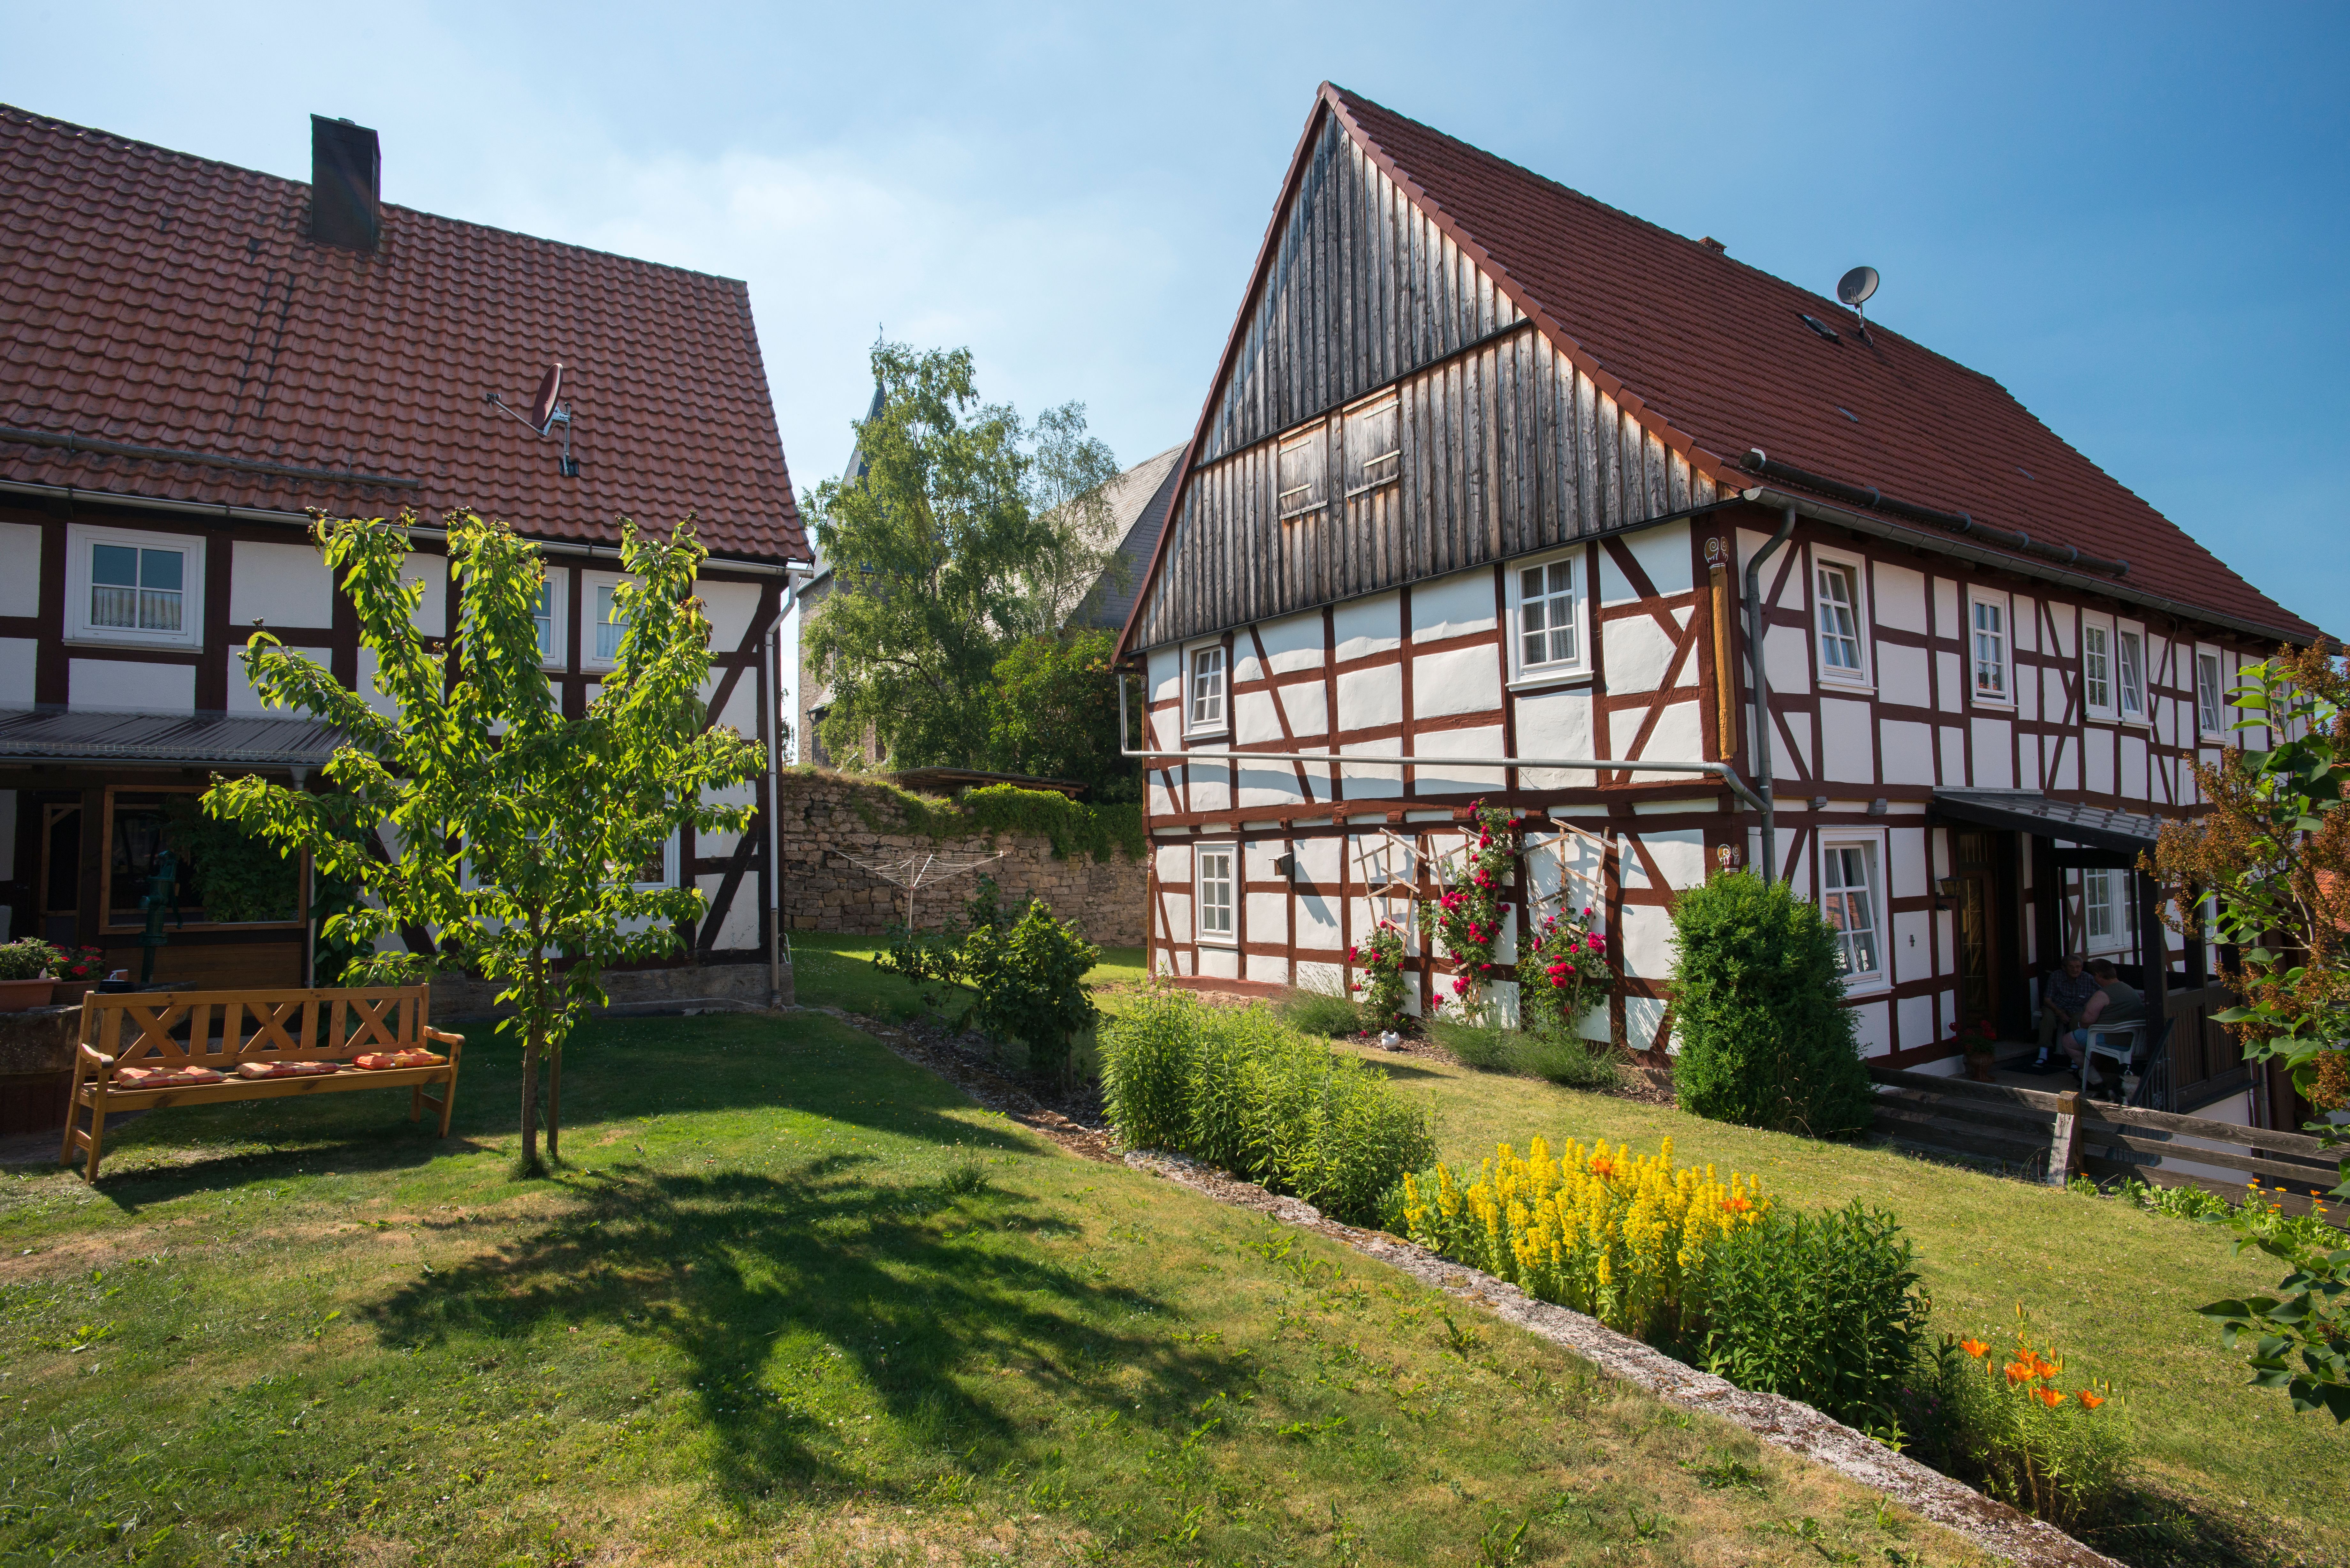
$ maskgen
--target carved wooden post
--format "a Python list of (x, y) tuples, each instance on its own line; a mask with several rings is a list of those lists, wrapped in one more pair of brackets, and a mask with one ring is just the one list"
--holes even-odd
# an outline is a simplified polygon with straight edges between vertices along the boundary
[(2082, 1110), (2082, 1096), (2076, 1090), (2058, 1094), (2058, 1105), (2049, 1157), (2046, 1184), (2056, 1187), (2065, 1186), (2081, 1167), (2079, 1117)]

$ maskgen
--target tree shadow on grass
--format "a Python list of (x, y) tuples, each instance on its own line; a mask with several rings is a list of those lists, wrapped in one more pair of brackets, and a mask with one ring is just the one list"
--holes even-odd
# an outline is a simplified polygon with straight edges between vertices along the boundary
[[(730, 1111), (800, 1110), (850, 1127), (951, 1146), (1014, 1153), (1035, 1146), (1001, 1125), (956, 1119), (971, 1104), (952, 1085), (901, 1061), (871, 1039), (831, 1022), (734, 1014), (701, 1018), (600, 1021), (583, 1029), (567, 1051), (563, 1094), (565, 1150), (574, 1164), (600, 1147), (612, 1128), (646, 1118), (689, 1117)], [(411, 1122), (405, 1091), (368, 1091), (167, 1107), (107, 1125), (108, 1158), (98, 1190), (126, 1215), (185, 1196), (328, 1169), (348, 1175), (412, 1171), (444, 1157), (513, 1149), (520, 1124), (518, 1054), (484, 1029), (463, 1064), (451, 1135), (440, 1138), (430, 1106), (422, 1122)], [(712, 1140), (739, 1136), (743, 1128), (712, 1127)]]
[(727, 1171), (692, 1177), (622, 1167), (570, 1179), (580, 1204), (572, 1213), (490, 1254), (402, 1287), (362, 1313), (391, 1347), (420, 1349), (456, 1338), (525, 1341), (550, 1325), (609, 1325), (666, 1340), (688, 1358), (702, 1417), (718, 1440), (715, 1481), (736, 1505), (750, 1509), (775, 1491), (857, 1490), (910, 1496), (923, 1478), (858, 1470), (824, 1414), (842, 1409), (844, 1373), (899, 1423), (911, 1447), (981, 1474), (1028, 1452), (1015, 1397), (1071, 1410), (1124, 1411), (1145, 1422), (1170, 1421), (1219, 1388), (1238, 1388), (1252, 1375), (1243, 1362), (1131, 1327), (1172, 1313), (1162, 1298), (1093, 1276), (1011, 1238), (1072, 1231), (1016, 1194), (881, 1181), (874, 1157), (833, 1154), (782, 1173)]

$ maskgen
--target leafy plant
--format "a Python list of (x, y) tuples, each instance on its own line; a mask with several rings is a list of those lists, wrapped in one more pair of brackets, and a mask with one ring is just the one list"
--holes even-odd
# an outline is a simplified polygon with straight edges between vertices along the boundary
[(1108, 448), (1086, 435), (1082, 407), (1069, 403), (1028, 424), (1008, 405), (982, 403), (968, 349), (917, 352), (907, 345), (879, 343), (871, 353), (879, 405), (856, 429), (863, 463), (856, 473), (818, 485), (808, 502), (819, 546), (837, 570), (835, 588), (810, 618), (805, 633), (808, 679), (829, 681), (834, 694), (821, 732), (834, 756), (860, 756), (868, 731), (891, 765), (989, 766), (998, 663), (1026, 639), (1055, 634), (1113, 545), (1103, 488), (1118, 472)]
[(1517, 971), (1522, 1027), (1533, 1033), (1560, 1040), (1577, 1040), (1582, 1020), (1605, 1000), (1618, 978), (1607, 956), (1607, 939), (1596, 929), (1593, 910), (1564, 910), (1549, 915), (1531, 939), (1522, 939)]
[[(1474, 809), (1479, 836), (1468, 851), (1453, 885), (1419, 907), (1426, 929), (1437, 936), (1455, 971), (1450, 988), (1458, 1013), (1466, 1020), (1483, 1022), (1491, 1005), (1490, 983), (1503, 970), (1495, 961), (1510, 904), (1502, 893), (1514, 868), (1513, 826), (1510, 812), (1478, 802)], [(1436, 1005), (1442, 1006), (1447, 999), (1439, 995)]]
[[(1027, 638), (995, 661), (991, 681), (989, 762), (995, 770), (1038, 777), (1083, 781), (1094, 802), (1137, 801), (1139, 795), (1139, 764), (1122, 756), (1114, 666), (1116, 633), (1098, 628)], [(1139, 740), (1139, 733), (1123, 738), (1129, 743)]]
[(95, 981), (102, 979), (107, 971), (105, 956), (101, 948), (85, 947), (52, 950), (56, 955), (48, 966), (54, 978), (68, 981)]
[(1030, 1069), (1062, 1082), (1068, 1076), (1074, 1036), (1095, 1022), (1097, 1009), (1082, 981), (1101, 955), (1071, 923), (1055, 920), (1047, 906), (1032, 900), (1014, 923), (975, 926), (962, 944), (961, 965), (977, 996), (971, 1020), (994, 1039), (1021, 1041), (1028, 1046)]
[(2227, 1222), (2236, 1232), (2235, 1253), (2252, 1246), (2285, 1262), (2291, 1271), (2277, 1285), (2278, 1295), (2218, 1301), (2198, 1310), (2220, 1326), (2224, 1348), (2234, 1350), (2247, 1333), (2254, 1337), (2247, 1359), (2253, 1386), (2285, 1390), (2296, 1412), (2325, 1410), (2340, 1424), (2350, 1421), (2350, 1250), (2344, 1249), (2342, 1235), (2320, 1220), (2309, 1225), (2281, 1224), (2282, 1210), (2258, 1202), (2256, 1182), (2252, 1199), (2228, 1214)]
[(1741, 1386), (1797, 1398), (1848, 1423), (1879, 1430), (1894, 1422), (1901, 1381), (1913, 1363), (1929, 1305), (1917, 1288), (1914, 1250), (1890, 1212), (1866, 1210), (1856, 1198), (1844, 1209), (1814, 1215), (1776, 1208), (1734, 1233), (1712, 1258), (1697, 1292), (1697, 1317), (1703, 1324), (1703, 1339), (1689, 1346), (1702, 1366)]
[(1620, 1084), (1623, 1069), (1612, 1046), (1569, 1036), (1551, 1038), (1523, 1036), (1515, 1043), (1516, 1069), (1564, 1087), (1597, 1091), (1612, 1090)]
[(1349, 950), (1348, 960), (1361, 971), (1363, 977), (1353, 989), (1361, 994), (1363, 1009), (1371, 1026), (1385, 1029), (1399, 1029), (1408, 1020), (1406, 1003), (1409, 983), (1404, 967), (1406, 960), (1403, 930), (1390, 920), (1383, 919), (1359, 943)]
[(2022, 1304), (2012, 1344), (2005, 1356), (1996, 1354), (1989, 1337), (1945, 1335), (1939, 1346), (1921, 1352), (1903, 1407), (1916, 1450), (1944, 1472), (1976, 1484), (1987, 1493), (2064, 1529), (2096, 1522), (2111, 1511), (2122, 1486), (2128, 1448), (2114, 1416), (2102, 1408), (2115, 1397), (2109, 1384), (2076, 1378), (2064, 1387), (2063, 1359), (2049, 1357), (2033, 1345)]
[[(682, 827), (704, 836), (746, 832), (754, 807), (719, 798), (757, 776), (763, 751), (729, 729), (704, 729), (709, 625), (692, 591), (704, 552), (683, 522), (667, 543), (650, 540), (626, 522), (614, 615), (626, 622), (615, 666), (581, 717), (566, 719), (542, 670), (535, 611), (546, 577), (538, 550), (504, 525), (460, 512), (449, 520), (449, 571), (460, 595), (453, 636), (445, 642), (421, 634), (413, 618), (425, 582), (406, 573), (409, 519), (321, 522), (316, 535), (354, 610), (390, 714), (263, 630), (241, 655), (247, 678), (267, 706), (300, 709), (339, 729), (345, 739), (324, 771), (342, 793), (322, 797), (250, 776), (213, 780), (204, 809), (286, 852), (308, 848), (322, 871), (368, 894), (326, 919), (325, 935), (359, 954), (350, 971), (379, 982), (463, 964), (500, 983), (499, 1000), (515, 1011), (498, 1026), (523, 1044), (521, 1168), (536, 1170), (538, 1064), (550, 1061), (547, 1152), (559, 1154), (559, 1053), (582, 1012), (605, 1002), (604, 967), (671, 953), (705, 907), (699, 887), (639, 887), (632, 872)], [(376, 950), (402, 928), (421, 934), (421, 950)], [(388, 854), (376, 835), (380, 823), (398, 850)]]
[(1682, 1044), (1674, 1075), (1680, 1105), (1698, 1115), (1743, 1125), (1826, 1137), (1858, 1132), (1870, 1124), (1874, 1095), (1856, 1047), (1854, 1014), (1845, 1007), (1836, 941), (1816, 906), (1797, 898), (1784, 883), (1765, 884), (1748, 872), (1723, 874), (1679, 893), (1671, 916), (1678, 955), (1673, 1005)]
[(1636, 1157), (1627, 1147), (1571, 1140), (1555, 1158), (1538, 1137), (1523, 1158), (1505, 1143), (1471, 1176), (1444, 1167), (1405, 1176), (1381, 1204), (1381, 1225), (1429, 1250), (1494, 1274), (1537, 1297), (1584, 1312), (1623, 1332), (1669, 1345), (1701, 1335), (1705, 1281), (1714, 1260), (1735, 1234), (1761, 1223), (1768, 1210), (1757, 1179), (1674, 1167), (1669, 1137), (1654, 1156)]
[(179, 851), (200, 885), (205, 917), (212, 921), (233, 923), (294, 920), (300, 913), (300, 857), (244, 832), (234, 823), (207, 816), (198, 798), (182, 794), (169, 797), (165, 809), (167, 841)]
[(1303, 1033), (1333, 1038), (1347, 1038), (1361, 1033), (1364, 1028), (1363, 1008), (1350, 998), (1296, 988), (1285, 993), (1276, 1004), (1276, 1011), (1289, 1026)]
[(1295, 1033), (1265, 1007), (1211, 1008), (1179, 992), (1149, 994), (1116, 1021), (1105, 1040), (1104, 1096), (1109, 1119), (1130, 1147), (1164, 1148), (1221, 1166), (1276, 1190), (1291, 1192), (1342, 1220), (1367, 1220), (1402, 1175), (1433, 1160), (1435, 1144), (1427, 1111), (1406, 1105), (1387, 1077)]
[(0, 946), (0, 981), (34, 980), (51, 972), (51, 966), (59, 961), (61, 955), (58, 950), (40, 939), (28, 937)]
[[(2191, 764), (2210, 809), (2198, 817), (2165, 823), (2153, 853), (2139, 863), (2176, 894), (2163, 918), (2173, 929), (2195, 937), (2204, 889), (2213, 894), (2222, 960), (2232, 946), (2240, 961), (2220, 964), (2220, 978), (2242, 999), (2240, 1005), (2212, 1015), (2234, 1033), (2248, 1062), (2282, 1060), (2297, 1090), (2323, 1113), (2350, 1104), (2350, 685), (2336, 648), (2324, 639), (2247, 668), (2230, 699), (2251, 715), (2235, 728), (2265, 727), (2283, 739), (2271, 750), (2222, 749), (2219, 764)], [(2345, 1128), (2327, 1115), (2306, 1127), (2329, 1146), (2344, 1141)], [(2350, 1161), (2334, 1193), (2350, 1198)]]

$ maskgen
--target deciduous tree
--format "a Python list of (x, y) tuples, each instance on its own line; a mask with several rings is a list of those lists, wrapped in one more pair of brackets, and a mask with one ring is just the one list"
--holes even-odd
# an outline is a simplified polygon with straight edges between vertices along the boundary
[(878, 411), (857, 426), (864, 472), (819, 485), (811, 501), (817, 540), (835, 573), (833, 590), (809, 619), (805, 642), (810, 679), (828, 680), (833, 693), (821, 731), (826, 748), (838, 757), (858, 754), (869, 731), (891, 765), (991, 766), (992, 683), (999, 659), (1024, 639), (1056, 634), (1062, 618), (1108, 558), (1103, 488), (1117, 473), (1108, 448), (1086, 435), (1082, 407), (1066, 404), (1026, 424), (1011, 406), (981, 402), (968, 349), (918, 352), (902, 344), (878, 345), (871, 364), (881, 392)]
[[(324, 873), (363, 888), (369, 899), (328, 918), (326, 935), (369, 953), (346, 971), (347, 981), (411, 980), (445, 966), (470, 969), (498, 983), (523, 1049), (522, 1168), (537, 1170), (537, 1068), (550, 1060), (547, 1153), (559, 1158), (559, 1053), (584, 1009), (604, 1004), (603, 968), (676, 951), (681, 926), (704, 912), (698, 888), (638, 885), (638, 872), (682, 827), (702, 835), (747, 831), (754, 806), (723, 797), (758, 775), (763, 751), (728, 728), (705, 729), (701, 691), (710, 668), (709, 625), (692, 591), (703, 552), (685, 522), (663, 543), (626, 524), (614, 618), (625, 623), (615, 665), (582, 716), (567, 720), (542, 669), (534, 611), (546, 575), (537, 549), (504, 524), (460, 513), (449, 525), (450, 574), (458, 589), (457, 626), (444, 643), (416, 629), (424, 581), (404, 576), (410, 519), (322, 522), (317, 536), (354, 608), (389, 713), (262, 630), (242, 654), (247, 677), (266, 705), (301, 710), (337, 727), (344, 739), (324, 771), (340, 793), (324, 797), (250, 776), (213, 781), (205, 809), (286, 849), (308, 849)], [(429, 951), (373, 950), (403, 927), (430, 933)]]

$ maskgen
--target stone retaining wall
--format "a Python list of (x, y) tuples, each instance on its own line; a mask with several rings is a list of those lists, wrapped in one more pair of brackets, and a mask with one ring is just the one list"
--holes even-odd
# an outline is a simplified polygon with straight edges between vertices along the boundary
[[(1057, 859), (1044, 835), (1015, 833), (939, 838), (905, 829), (895, 789), (844, 775), (817, 772), (784, 774), (777, 817), (785, 874), (784, 900), (788, 929), (878, 936), (905, 919), (905, 892), (851, 863), (841, 852), (872, 860), (934, 851), (1006, 855), (983, 871), (995, 879), (1008, 903), (1033, 894), (1100, 945), (1139, 946), (1144, 939), (1145, 863), (1113, 851), (1107, 862), (1097, 862), (1082, 853)], [(920, 891), (915, 913), (920, 927), (936, 929), (976, 888), (976, 876), (965, 876)]]

